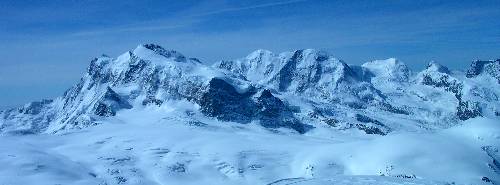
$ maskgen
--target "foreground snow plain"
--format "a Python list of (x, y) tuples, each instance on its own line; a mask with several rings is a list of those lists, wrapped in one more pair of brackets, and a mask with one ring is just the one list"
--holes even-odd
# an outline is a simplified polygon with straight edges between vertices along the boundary
[(442, 130), (427, 132), (395, 132), (385, 136), (363, 134), (360, 130), (330, 131), (332, 129), (316, 129), (303, 135), (295, 133), (288, 129), (268, 130), (255, 123), (237, 124), (204, 117), (195, 105), (186, 101), (171, 101), (158, 108), (148, 107), (119, 111), (116, 116), (102, 121), (99, 125), (79, 130), (70, 131), (56, 135), (10, 135), (0, 136), (0, 185), (35, 184), (40, 185), (71, 184), (278, 184), (467, 184), (489, 184), (500, 181), (499, 173), (491, 169), (496, 167), (493, 159), (499, 157), (500, 139), (500, 125), (497, 120), (482, 118), (470, 119), (457, 126)]

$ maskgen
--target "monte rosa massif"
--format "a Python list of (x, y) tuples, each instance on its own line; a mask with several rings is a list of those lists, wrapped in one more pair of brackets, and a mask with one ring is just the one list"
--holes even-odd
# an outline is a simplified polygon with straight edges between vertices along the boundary
[(144, 44), (115, 58), (103, 56), (94, 59), (79, 82), (55, 99), (32, 102), (18, 108), (0, 111), (0, 184), (228, 184), (426, 184), (500, 184), (500, 60), (474, 60), (468, 69), (453, 71), (435, 62), (430, 62), (422, 72), (412, 71), (403, 63), (393, 58), (368, 62), (362, 65), (350, 65), (324, 52), (311, 49), (276, 54), (266, 50), (258, 50), (241, 59), (219, 61), (210, 66), (199, 60), (154, 44)]

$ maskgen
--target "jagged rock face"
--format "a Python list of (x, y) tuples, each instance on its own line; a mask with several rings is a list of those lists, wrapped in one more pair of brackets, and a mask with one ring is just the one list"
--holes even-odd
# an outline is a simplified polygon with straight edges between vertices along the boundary
[(441, 73), (449, 74), (451, 73), (449, 69), (447, 67), (443, 66), (440, 64), (433, 61), (432, 61), (427, 65), (426, 70), (429, 71), (433, 71)]
[(432, 86), (437, 88), (441, 88), (448, 92), (452, 93), (456, 98), (458, 102), (456, 114), (460, 120), (465, 120), (476, 117), (481, 116), (481, 111), (479, 106), (477, 102), (464, 100), (463, 95), (463, 83), (452, 77), (444, 73), (435, 74), (424, 73), (422, 76), (421, 83), (424, 85)]
[[(465, 120), (476, 117), (481, 116), (481, 109), (478, 102), (471, 100), (466, 100), (470, 97), (464, 97), (465, 92), (468, 94), (464, 88), (464, 83), (450, 75), (450, 71), (446, 68), (436, 63), (432, 62), (428, 66), (424, 71), (419, 74), (419, 82), (424, 85), (435, 87), (446, 91), (452, 93), (455, 97), (457, 101), (456, 116), (461, 120)], [(485, 96), (477, 93), (480, 96)]]
[(249, 123), (255, 116), (258, 111), (255, 103), (251, 99), (252, 95), (256, 92), (254, 90), (250, 90), (244, 93), (239, 93), (232, 85), (221, 79), (215, 78), (210, 80), (207, 91), (202, 96), (199, 102), (201, 107), (201, 111), (206, 115), (211, 117), (215, 117), (221, 120), (226, 121), (232, 121), (244, 123)]
[(484, 74), (489, 75), (496, 79), (499, 84), (500, 84), (500, 59), (498, 59), (494, 61), (493, 60), (487, 61), (481, 61), (479, 60), (473, 61), (469, 69), (467, 70), (466, 75), (467, 78), (472, 78), (484, 73)]
[(124, 100), (115, 92), (109, 87), (108, 87), (103, 97), (99, 100), (97, 104), (95, 104), (94, 111), (95, 109), (94, 114), (100, 116), (114, 116), (116, 115), (116, 111), (123, 109), (129, 109), (133, 107), (125, 100)]
[[(167, 50), (162, 47), (158, 45), (152, 44), (144, 44), (143, 47), (152, 51), (158, 54), (167, 58), (172, 58), (177, 62), (186, 62), (186, 57), (180, 53), (174, 50)], [(195, 59), (194, 60), (198, 60), (196, 59)], [(192, 60), (194, 59), (190, 59)]]
[(369, 125), (365, 124), (356, 124), (356, 127), (368, 134), (372, 134), (385, 135), (391, 131), (391, 129), (379, 121), (371, 118), (367, 116), (359, 114), (356, 114), (355, 117), (356, 120), (362, 123), (369, 123)]
[(443, 88), (445, 91), (453, 93), (457, 99), (461, 99), (463, 87), (463, 84), (457, 79), (449, 75), (450, 71), (446, 68), (437, 63), (431, 62), (424, 71), (421, 72), (418, 76), (418, 83), (425, 85), (432, 86), (438, 88)]
[(230, 121), (242, 123), (248, 123), (257, 119), (261, 125), (267, 128), (277, 128), (282, 127), (291, 128), (300, 133), (304, 133), (311, 128), (311, 126), (303, 124), (295, 118), (293, 114), (281, 100), (273, 96), (269, 90), (264, 90), (259, 97), (255, 100), (254, 95), (256, 95), (257, 91), (254, 87), (250, 87), (246, 92), (238, 92), (233, 86), (222, 79), (214, 78), (209, 83), (206, 91), (199, 100), (199, 104), (201, 108), (201, 112), (207, 116), (214, 117), (224, 121)]
[(475, 102), (463, 101), (460, 100), (457, 109), (457, 115), (460, 120), (465, 120), (476, 117), (481, 116), (481, 109), (478, 104), (478, 103)]
[(278, 127), (292, 128), (300, 133), (304, 133), (313, 128), (312, 126), (301, 123), (293, 114), (293, 111), (280, 99), (272, 95), (271, 91), (266, 89), (267, 90), (262, 91), (260, 96), (257, 99), (257, 106), (259, 109), (259, 119), (261, 125), (267, 128), (280, 128)]
[[(500, 111), (500, 83), (484, 85), (488, 79), (498, 79), (498, 68), (500, 60), (494, 61), (475, 61), (467, 73), (467, 78), (462, 78), (445, 67), (433, 62), (423, 71), (414, 76), (405, 64), (395, 59), (377, 60), (358, 66), (350, 66), (326, 53), (310, 49), (275, 54), (265, 50), (258, 50), (241, 59), (220, 61), (211, 67), (205, 65), (197, 59), (186, 57), (177, 51), (167, 50), (155, 44), (145, 44), (116, 58), (104, 56), (93, 59), (85, 74), (78, 83), (56, 99), (30, 103), (21, 108), (7, 110), (0, 112), (0, 132), (37, 133), (44, 132), (51, 133), (94, 125), (105, 117), (114, 116), (125, 110), (146, 106), (160, 107), (170, 100), (185, 100), (198, 105), (202, 114), (223, 121), (242, 123), (256, 122), (269, 129), (289, 128), (303, 134), (311, 129), (327, 126), (333, 129), (343, 129), (356, 128), (368, 134), (385, 135), (394, 130), (408, 127), (413, 122), (418, 129), (429, 129), (439, 127), (432, 125), (438, 122), (450, 122), (449, 124), (479, 116), (498, 116)], [(446, 100), (445, 106), (439, 106), (442, 99)]]

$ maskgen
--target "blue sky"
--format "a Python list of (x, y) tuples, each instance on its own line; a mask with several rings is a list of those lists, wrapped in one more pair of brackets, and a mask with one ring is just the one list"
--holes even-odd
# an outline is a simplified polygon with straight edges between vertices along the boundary
[(432, 59), (453, 69), (465, 68), (474, 59), (487, 59), (500, 58), (500, 1), (354, 1), (306, 0), (250, 1), (232, 0), (166, 1), (100, 0), (79, 1), (73, 0), (1, 0), (0, 8), (0, 107), (9, 107), (44, 98), (52, 98), (61, 94), (79, 79), (92, 58), (104, 54), (116, 56), (134, 48), (141, 43), (156, 43), (168, 48), (177, 50), (188, 56), (200, 58), (204, 63), (211, 63), (217, 60), (243, 57), (254, 50), (261, 48), (277, 52), (306, 48), (325, 50), (349, 63), (360, 64), (371, 60), (395, 57), (406, 63), (414, 70), (420, 70)]

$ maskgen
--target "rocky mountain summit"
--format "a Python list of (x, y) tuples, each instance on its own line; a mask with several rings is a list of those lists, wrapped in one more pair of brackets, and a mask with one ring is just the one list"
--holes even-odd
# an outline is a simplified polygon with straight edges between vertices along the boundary
[(414, 131), (446, 128), (461, 121), (476, 117), (488, 117), (496, 119), (500, 116), (500, 60), (490, 61), (474, 61), (466, 72), (453, 71), (433, 61), (422, 71), (417, 73), (412, 71), (403, 63), (394, 58), (369, 62), (360, 66), (350, 65), (324, 52), (308, 49), (277, 54), (264, 50), (258, 50), (241, 59), (219, 61), (209, 67), (195, 58), (189, 58), (174, 50), (168, 50), (153, 44), (144, 44), (115, 58), (104, 56), (93, 59), (80, 81), (58, 98), (29, 103), (22, 107), (0, 111), (0, 133), (57, 133), (99, 124), (101, 120), (112, 117), (124, 110), (128, 110), (143, 107), (161, 107), (173, 100), (185, 100), (197, 106), (198, 110), (187, 115), (195, 114), (225, 122), (233, 122), (237, 124), (246, 124), (255, 123), (272, 130), (283, 128), (288, 128), (302, 134), (319, 129), (331, 129), (336, 130), (357, 129), (366, 133), (384, 135), (397, 130), (407, 130)]

